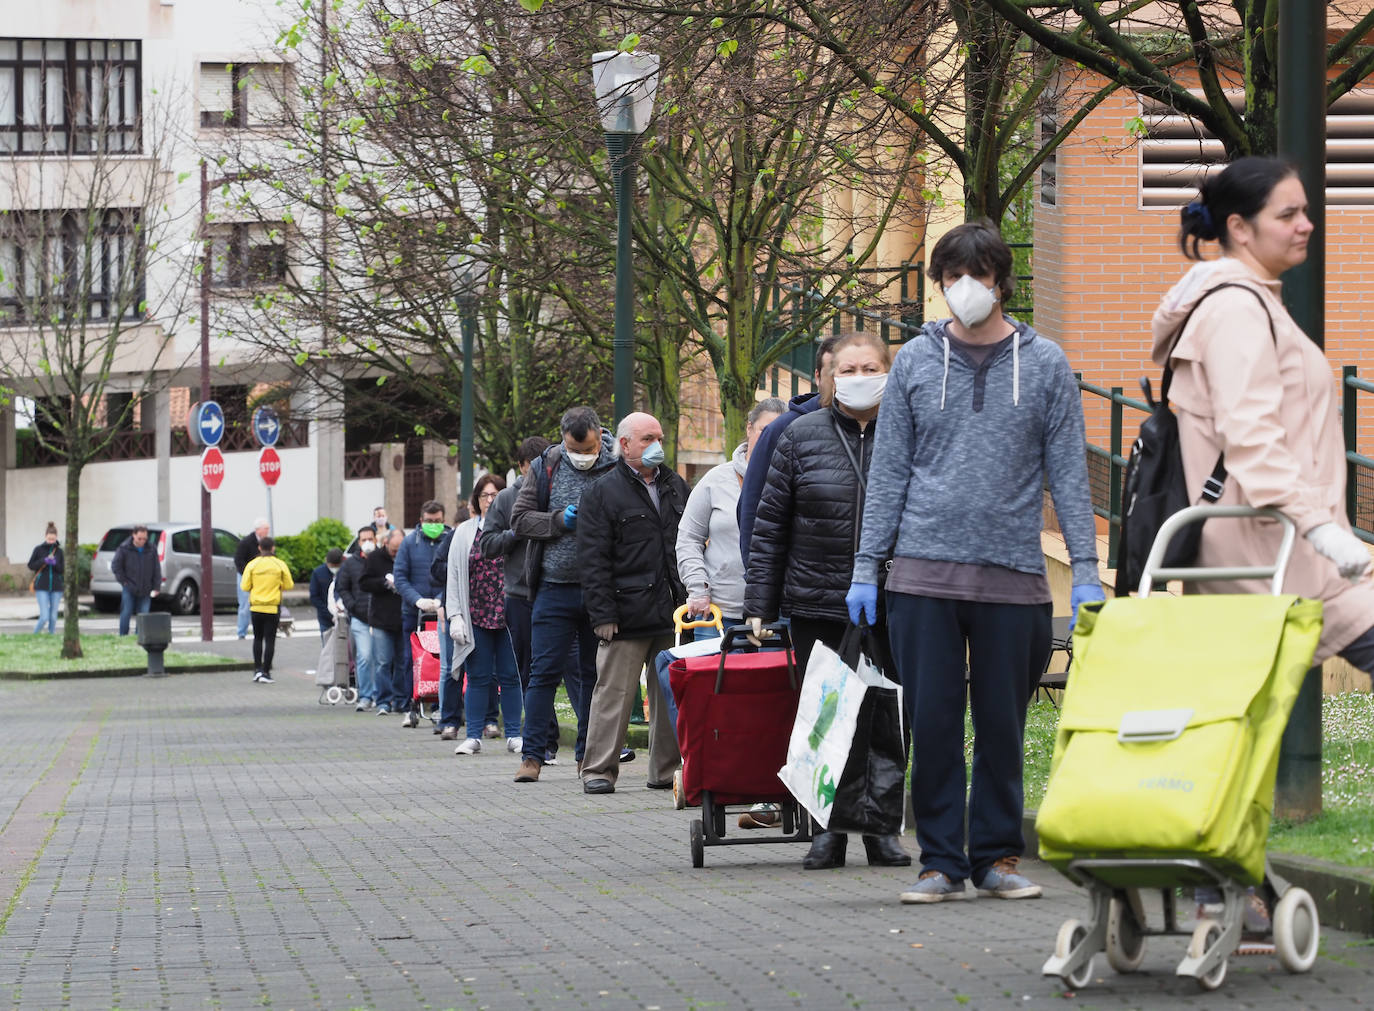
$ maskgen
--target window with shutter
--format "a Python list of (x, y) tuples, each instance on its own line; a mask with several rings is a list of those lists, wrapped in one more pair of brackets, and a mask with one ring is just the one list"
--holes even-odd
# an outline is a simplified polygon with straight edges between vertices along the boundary
[[(1198, 185), (1207, 174), (1223, 169), (1227, 159), (1221, 142), (1196, 121), (1156, 101), (1143, 98), (1140, 109), (1145, 132), (1140, 142), (1141, 202), (1144, 207), (1178, 207), (1195, 198)], [(1341, 97), (1327, 109), (1326, 205), (1374, 205), (1374, 91), (1357, 91)], [(1233, 108), (1243, 110), (1243, 94), (1237, 90), (1226, 93)]]
[(258, 64), (245, 68), (243, 82), (249, 124), (255, 126), (280, 125), (283, 121), (286, 75), (282, 64)]
[(201, 64), (199, 88), (200, 126), (209, 128), (234, 126), (238, 104), (235, 93), (234, 66), (230, 64)]

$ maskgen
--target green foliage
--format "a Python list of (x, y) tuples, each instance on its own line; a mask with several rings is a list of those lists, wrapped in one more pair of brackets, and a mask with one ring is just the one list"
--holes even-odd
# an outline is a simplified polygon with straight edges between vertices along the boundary
[(336, 547), (345, 550), (352, 540), (352, 533), (343, 522), (331, 518), (322, 518), (310, 524), (300, 534), (281, 536), (276, 539), (276, 554), (290, 569), (293, 579), (299, 582), (307, 580), (314, 569), (324, 562), (328, 549)]
[(332, 548), (346, 549), (353, 539), (353, 532), (344, 522), (331, 518), (321, 518), (307, 526), (304, 533), (314, 537), (322, 555), (316, 565), (324, 561), (324, 555)]
[(77, 559), (77, 588), (83, 592), (89, 590), (92, 574), (92, 563), (94, 555), (98, 549), (98, 544), (78, 544)]

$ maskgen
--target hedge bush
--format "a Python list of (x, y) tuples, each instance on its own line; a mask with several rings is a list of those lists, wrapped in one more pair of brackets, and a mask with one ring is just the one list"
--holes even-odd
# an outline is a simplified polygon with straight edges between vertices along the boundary
[(295, 581), (308, 580), (312, 571), (325, 561), (325, 556), (330, 548), (339, 547), (342, 551), (351, 543), (352, 535), (345, 524), (335, 519), (323, 518), (310, 524), (300, 534), (283, 536), (276, 539), (276, 554), (288, 567)]

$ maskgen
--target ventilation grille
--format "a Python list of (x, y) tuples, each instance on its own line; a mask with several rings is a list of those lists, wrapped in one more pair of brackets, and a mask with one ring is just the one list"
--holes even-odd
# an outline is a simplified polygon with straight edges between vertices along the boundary
[[(1226, 161), (1222, 144), (1197, 122), (1154, 100), (1143, 99), (1141, 113), (1147, 134), (1140, 143), (1142, 204), (1146, 207), (1177, 207), (1195, 198), (1198, 184), (1206, 173), (1220, 170)], [(1326, 176), (1326, 205), (1374, 205), (1374, 91), (1359, 91), (1344, 95), (1329, 108), (1327, 118)], [(1233, 108), (1240, 112), (1243, 107), (1243, 93), (1235, 91), (1227, 93)]]

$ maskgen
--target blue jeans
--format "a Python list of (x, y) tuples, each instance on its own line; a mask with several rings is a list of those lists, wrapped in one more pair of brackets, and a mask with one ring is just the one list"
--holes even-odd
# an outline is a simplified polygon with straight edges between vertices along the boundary
[(236, 633), (238, 638), (242, 639), (246, 637), (250, 629), (251, 623), (250, 600), (250, 592), (241, 588), (241, 572), (236, 581), (237, 607), (237, 616)]
[(48, 634), (54, 634), (57, 615), (59, 607), (63, 594), (60, 590), (40, 590), (35, 590), (39, 611), (38, 618), (33, 630), (35, 634), (40, 632), (46, 623)]
[(474, 647), (466, 662), (467, 676), (465, 706), (468, 718), (468, 738), (481, 739), (493, 683), (500, 688), (499, 703), (505, 738), (520, 736), (521, 708), (522, 698), (517, 665), (509, 634), (505, 628), (489, 629), (473, 626)]
[[(671, 688), (669, 667), (673, 658), (668, 651), (663, 651), (655, 658), (655, 670), (667, 706), (669, 719), (672, 726), (676, 730), (678, 710)], [(693, 630), (693, 641), (702, 641), (719, 638), (721, 634), (713, 627), (699, 627)], [(742, 619), (724, 617), (721, 622), (724, 628), (744, 623)]]
[(119, 623), (119, 635), (123, 636), (129, 634), (132, 617), (136, 613), (141, 614), (149, 612), (151, 605), (151, 596), (137, 596), (125, 586), (121, 591), (121, 605)]
[[(505, 600), (506, 625), (515, 655), (523, 693), (528, 691), (531, 668), (532, 605), (527, 598), (506, 595)], [(551, 717), (548, 727), (547, 759), (556, 755), (559, 742), (559, 727), (556, 717)]]
[(525, 700), (522, 757), (542, 764), (549, 750), (548, 729), (554, 713), (554, 694), (559, 683), (564, 682), (577, 719), (576, 759), (580, 761), (584, 754), (590, 702), (596, 679), (595, 657), (598, 643), (584, 608), (581, 587), (573, 584), (546, 583), (539, 591), (533, 602), (531, 640), (531, 677)]
[(377, 692), (376, 703), (379, 708), (384, 706), (392, 711), (409, 709), (410, 696), (401, 694), (400, 687), (401, 637), (399, 633), (374, 627), (370, 628), (374, 676)]
[(401, 632), (398, 641), (399, 659), (396, 665), (396, 679), (395, 686), (398, 700), (392, 708), (402, 707), (409, 709), (413, 696), (413, 665), (410, 636), (418, 627), (419, 613), (414, 607), (403, 607)]
[(366, 700), (376, 701), (377, 697), (373, 652), (372, 630), (359, 618), (352, 616), (349, 620), (349, 634), (353, 649), (356, 678), (359, 701)]
[(457, 680), (452, 677), (453, 657), (453, 644), (446, 627), (441, 626), (439, 632), (440, 656), (439, 718), (437, 723), (441, 728), (452, 727), (459, 729), (463, 721), (464, 705), (462, 680), (461, 672)]

